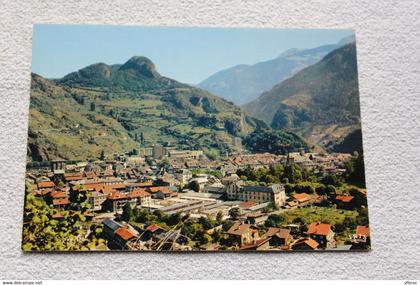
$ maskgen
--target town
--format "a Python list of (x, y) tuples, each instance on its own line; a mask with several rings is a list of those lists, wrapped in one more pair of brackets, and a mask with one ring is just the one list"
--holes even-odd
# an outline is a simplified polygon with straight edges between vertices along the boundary
[(370, 248), (370, 234), (367, 213), (366, 189), (351, 180), (357, 167), (357, 154), (307, 152), (303, 149), (283, 155), (264, 153), (238, 153), (214, 160), (207, 158), (201, 150), (176, 150), (157, 144), (125, 154), (102, 155), (97, 161), (72, 161), (58, 160), (28, 165), (26, 176), (26, 201), (24, 222), (31, 224), (31, 228), (24, 226), (23, 249), (28, 250), (39, 249), (39, 236), (31, 235), (38, 225), (42, 228), (42, 249), (67, 250), (76, 249), (68, 244), (55, 244), (55, 234), (68, 234), (72, 244), (80, 244), (82, 250), (209, 250), (270, 250), (274, 251), (315, 250), (364, 250)]

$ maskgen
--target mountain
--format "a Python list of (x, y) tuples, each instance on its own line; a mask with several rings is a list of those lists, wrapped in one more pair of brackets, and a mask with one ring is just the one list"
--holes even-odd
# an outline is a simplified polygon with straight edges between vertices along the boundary
[(362, 133), (361, 129), (356, 129), (340, 140), (336, 141), (331, 141), (329, 145), (327, 145), (327, 149), (328, 149), (334, 152), (338, 152), (349, 153), (358, 152), (359, 154), (363, 154), (362, 137)]
[(144, 57), (134, 57), (121, 65), (109, 65), (102, 63), (94, 64), (59, 79), (47, 79), (35, 74), (31, 78), (31, 91), (28, 142), (28, 161), (42, 161), (56, 159), (81, 160), (97, 159), (104, 150), (106, 156), (129, 151), (143, 147), (150, 147), (157, 143), (181, 149), (201, 149), (210, 155), (216, 156), (231, 148), (234, 137), (243, 136), (261, 127), (267, 127), (265, 123), (246, 114), (238, 107), (227, 101), (198, 88), (190, 86), (160, 75), (151, 61)]
[(256, 117), (261, 119), (275, 129), (285, 129), (294, 131), (312, 143), (324, 145), (329, 141), (333, 141), (345, 136), (354, 130), (360, 128), (360, 115), (357, 70), (356, 50), (355, 43), (351, 43), (329, 53), (319, 62), (302, 70), (290, 78), (276, 85), (269, 91), (262, 94), (259, 98), (243, 107)]
[(343, 38), (338, 44), (320, 46), (320, 47), (309, 49), (290, 49), (280, 54), (277, 58), (252, 65), (238, 65), (218, 72), (201, 82), (198, 86), (214, 94), (233, 102), (238, 105), (242, 105), (250, 102), (255, 99), (262, 93), (271, 89), (274, 85), (295, 74), (302, 69), (319, 61), (330, 52), (342, 46), (350, 41), (354, 41), (354, 36)]

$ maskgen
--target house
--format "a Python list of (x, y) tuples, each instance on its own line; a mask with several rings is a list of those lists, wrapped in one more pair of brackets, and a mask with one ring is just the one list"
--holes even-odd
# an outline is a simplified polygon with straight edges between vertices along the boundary
[(337, 208), (344, 209), (350, 209), (354, 208), (354, 200), (355, 202), (354, 196), (348, 195), (338, 195), (335, 197), (335, 201), (337, 205)]
[(253, 244), (245, 245), (240, 247), (239, 250), (268, 250), (270, 249), (269, 238), (264, 238), (266, 239), (262, 239), (256, 240)]
[(247, 185), (242, 187), (243, 193), (242, 197), (242, 201), (253, 201), (260, 204), (263, 203), (272, 202), (278, 206), (283, 206), (286, 201), (286, 193), (283, 186), (279, 184), (274, 184), (270, 186), (251, 186)]
[(286, 196), (284, 187), (280, 184), (274, 184), (270, 186), (259, 186), (243, 185), (243, 181), (237, 181), (227, 187), (227, 198), (230, 200), (253, 201), (259, 204), (268, 202), (272, 202), (279, 206), (283, 206), (285, 203), (287, 198)]
[(241, 222), (236, 222), (228, 231), (229, 239), (232, 243), (241, 246), (254, 243), (258, 238), (259, 237), (258, 230), (250, 224), (246, 224)]
[(235, 183), (235, 182), (240, 180), (239, 176), (236, 174), (230, 174), (232, 175), (225, 176), (221, 181), (221, 183), (225, 186), (227, 186), (231, 184)]
[(369, 227), (365, 226), (358, 225), (356, 228), (356, 233), (352, 240), (352, 244), (351, 249), (353, 250), (368, 249), (370, 246), (370, 231)]
[(143, 188), (135, 188), (129, 192), (130, 202), (135, 205), (150, 205), (151, 203), (151, 196), (153, 196), (149, 193)]
[(294, 200), (297, 204), (299, 206), (304, 206), (308, 204), (310, 202), (311, 198), (307, 193), (297, 193), (292, 196)]
[(119, 249), (125, 249), (126, 247), (127, 242), (138, 237), (136, 235), (131, 229), (124, 227), (119, 227), (114, 233), (114, 238), (113, 242), (115, 246)]
[(204, 193), (218, 193), (223, 194), (225, 191), (225, 186), (221, 183), (217, 183), (217, 182), (205, 186), (203, 190)]
[(104, 192), (93, 191), (90, 196), (89, 199), (89, 204), (93, 205), (91, 207), (91, 209), (94, 211), (100, 211), (102, 208), (102, 204), (106, 201), (107, 197), (107, 194), (103, 193)]
[(265, 234), (264, 237), (269, 238), (271, 238), (269, 242), (270, 246), (289, 246), (293, 238), (291, 234), (289, 229), (284, 229), (280, 228), (270, 227)]
[(143, 233), (142, 232), (141, 239), (144, 241), (146, 241), (158, 236), (164, 233), (165, 231), (164, 229), (159, 226), (155, 224), (151, 224), (153, 225), (149, 225)]
[(264, 213), (251, 213), (247, 215), (246, 220), (247, 223), (257, 225), (262, 224), (268, 219), (268, 215)]
[(188, 181), (192, 178), (192, 174), (190, 170), (186, 169), (180, 169), (179, 171), (175, 173), (175, 178), (180, 182), (180, 186), (183, 187), (188, 184)]
[(315, 223), (311, 223), (308, 228), (307, 232), (309, 237), (313, 239), (318, 243), (320, 248), (325, 248), (332, 245), (334, 242), (334, 237), (335, 233), (332, 231), (331, 226), (330, 224)]
[(109, 219), (107, 219), (102, 222), (103, 226), (103, 230), (105, 238), (109, 240), (113, 240), (115, 231), (119, 228), (123, 226), (113, 220)]
[(54, 182), (50, 181), (39, 181), (37, 184), (39, 190), (52, 189), (56, 186), (55, 185)]
[(102, 204), (102, 211), (110, 211), (115, 212), (121, 210), (124, 205), (128, 203), (133, 207), (140, 205), (150, 205), (151, 201), (151, 194), (147, 192), (142, 188), (138, 188), (127, 192), (123, 192), (115, 190), (112, 190), (107, 197), (107, 198)]
[(104, 237), (108, 240), (108, 244), (110, 248), (115, 249), (126, 249), (127, 242), (133, 239), (138, 238), (137, 234), (132, 227), (128, 226), (123, 226), (111, 219), (107, 219), (102, 222), (103, 226)]
[(67, 210), (70, 205), (70, 202), (68, 198), (59, 198), (57, 199), (53, 199), (52, 203), (53, 207), (59, 210)]
[(166, 186), (149, 186), (151, 187), (146, 187), (145, 189), (153, 198), (162, 199), (173, 197), (177, 196), (177, 193), (172, 191)]
[(298, 241), (291, 245), (292, 250), (297, 250), (295, 251), (303, 250), (301, 251), (315, 250), (317, 249), (319, 245), (318, 242), (310, 238), (305, 238), (298, 240)]
[(189, 240), (186, 236), (181, 234), (179, 230), (178, 231), (167, 233), (163, 232), (158, 235), (156, 235), (156, 239), (158, 243), (163, 243), (159, 246), (161, 250), (169, 250), (173, 249), (176, 245), (185, 245), (187, 244)]
[(198, 174), (197, 177), (190, 179), (189, 183), (193, 183), (193, 182), (197, 184), (198, 186), (198, 192), (202, 192), (203, 191), (205, 186), (209, 183), (209, 179), (208, 179), (207, 175), (204, 175)]

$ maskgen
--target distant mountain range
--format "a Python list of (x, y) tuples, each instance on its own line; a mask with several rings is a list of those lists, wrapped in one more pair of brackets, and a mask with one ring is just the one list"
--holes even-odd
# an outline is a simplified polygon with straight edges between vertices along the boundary
[(356, 51), (355, 43), (351, 43), (329, 53), (319, 62), (302, 70), (290, 78), (276, 85), (269, 91), (262, 94), (259, 98), (243, 107), (252, 115), (263, 120), (273, 128), (293, 131), (300, 135), (312, 144), (325, 145), (329, 142), (338, 140), (353, 131), (360, 128), (360, 117), (358, 85)]
[(274, 59), (250, 65), (238, 65), (218, 72), (201, 82), (198, 86), (214, 94), (232, 102), (238, 105), (242, 105), (250, 102), (255, 99), (265, 91), (269, 90), (275, 85), (292, 76), (302, 69), (319, 61), (330, 52), (346, 44), (355, 41), (354, 36), (350, 36), (343, 39), (336, 44), (322, 46), (310, 49), (290, 49), (284, 52)]
[(179, 148), (198, 149), (204, 150), (207, 154), (216, 156), (230, 149), (234, 137), (243, 136), (261, 127), (267, 127), (265, 123), (246, 114), (237, 106), (206, 91), (176, 81), (160, 75), (151, 61), (144, 57), (134, 57), (121, 65), (109, 65), (102, 63), (94, 64), (59, 79), (50, 80), (32, 73), (28, 147), (28, 160), (39, 161), (55, 159), (84, 160), (98, 158), (103, 150), (107, 155), (129, 151), (158, 143)]

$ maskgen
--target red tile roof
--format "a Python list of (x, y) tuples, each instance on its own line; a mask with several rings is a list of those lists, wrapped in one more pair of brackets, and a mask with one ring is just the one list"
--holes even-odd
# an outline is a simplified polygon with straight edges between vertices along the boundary
[(153, 187), (148, 187), (146, 188), (148, 192), (152, 193), (156, 193), (159, 192), (160, 189), (163, 193), (163, 191), (161, 190), (166, 189), (168, 188), (164, 186), (151, 186)]
[(50, 193), (51, 197), (55, 199), (63, 198), (67, 198), (67, 194), (65, 192), (59, 191), (53, 191), (51, 192)]
[(53, 205), (66, 205), (70, 203), (68, 198), (63, 198), (65, 199), (53, 199)]
[(152, 233), (160, 229), (162, 229), (162, 228), (155, 224), (153, 224), (149, 226), (145, 229), (148, 231), (152, 232)]
[(250, 207), (255, 206), (257, 203), (253, 201), (244, 201), (246, 202), (242, 202), (238, 205), (241, 207), (247, 208)]
[(251, 231), (251, 225), (249, 224), (243, 224), (239, 222), (237, 222), (228, 230), (228, 234), (237, 235), (242, 235), (247, 232), (250, 231)]
[(142, 188), (139, 188), (135, 189), (131, 191), (130, 192), (130, 197), (133, 198), (142, 198), (151, 196), (151, 194), (145, 191), (146, 190)]
[(369, 227), (363, 226), (357, 226), (356, 230), (356, 234), (359, 236), (363, 236), (368, 237), (370, 236), (370, 232)]
[(119, 227), (115, 232), (116, 235), (120, 236), (123, 240), (127, 241), (132, 238), (137, 236), (133, 233), (133, 232), (126, 228), (122, 227)]
[(300, 203), (302, 203), (310, 200), (310, 196), (306, 193), (296, 193), (298, 194), (294, 194), (293, 197), (296, 200)]
[(303, 243), (307, 245), (313, 249), (316, 249), (319, 245), (319, 243), (314, 240), (310, 238), (306, 238), (303, 240), (301, 240), (294, 244), (294, 245), (301, 244)]
[(349, 195), (337, 195), (336, 198), (336, 200), (341, 200), (341, 201), (346, 203), (351, 202), (354, 198), (353, 196)]
[(38, 187), (39, 189), (44, 188), (51, 188), (55, 187), (55, 184), (51, 181), (41, 181), (37, 183), (38, 185)]
[(327, 236), (331, 229), (331, 225), (329, 224), (311, 223), (309, 226), (308, 230), (308, 234), (314, 234), (318, 235)]

